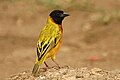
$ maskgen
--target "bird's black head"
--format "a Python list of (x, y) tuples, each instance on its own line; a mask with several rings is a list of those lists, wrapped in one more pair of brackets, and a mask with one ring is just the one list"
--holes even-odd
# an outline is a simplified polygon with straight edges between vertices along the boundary
[(69, 16), (69, 14), (65, 13), (61, 10), (55, 10), (50, 13), (50, 17), (52, 18), (55, 23), (61, 25), (62, 24), (62, 20), (67, 16)]

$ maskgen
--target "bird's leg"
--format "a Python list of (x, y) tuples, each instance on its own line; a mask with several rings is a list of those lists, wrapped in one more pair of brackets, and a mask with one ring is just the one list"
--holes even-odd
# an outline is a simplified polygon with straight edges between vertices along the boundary
[(44, 61), (45, 66), (48, 68), (49, 67), (47, 63)]
[(47, 71), (48, 68), (49, 70), (49, 68), (48, 64), (44, 61), (44, 63), (46, 67), (42, 68), (44, 71)]
[(60, 69), (60, 67), (57, 62), (53, 59), (51, 60), (56, 64), (59, 69)]

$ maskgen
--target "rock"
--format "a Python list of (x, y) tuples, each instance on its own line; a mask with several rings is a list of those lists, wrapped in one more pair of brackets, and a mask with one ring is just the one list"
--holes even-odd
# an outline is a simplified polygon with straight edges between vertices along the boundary
[(7, 79), (10, 80), (120, 80), (120, 70), (116, 70), (110, 71), (103, 70), (99, 68), (93, 68), (89, 70), (88, 68), (80, 68), (76, 69), (66, 66), (68, 67), (64, 66), (66, 67), (62, 67), (61, 69), (51, 68), (46, 71), (39, 71), (38, 77), (34, 77), (31, 75), (31, 71), (24, 71), (24, 72), (13, 75), (9, 78)]

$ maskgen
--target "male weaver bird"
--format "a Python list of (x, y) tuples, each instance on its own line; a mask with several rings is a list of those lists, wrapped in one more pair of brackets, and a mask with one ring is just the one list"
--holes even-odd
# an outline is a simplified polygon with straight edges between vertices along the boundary
[(62, 40), (63, 31), (62, 24), (63, 19), (67, 16), (68, 16), (70, 15), (66, 13), (61, 10), (54, 10), (49, 14), (47, 22), (45, 26), (40, 33), (39, 39), (37, 45), (37, 56), (36, 60), (32, 73), (33, 75), (37, 75), (36, 74), (38, 70), (40, 65), (43, 63), (47, 66), (45, 67), (48, 67), (47, 63), (44, 61), (48, 58), (51, 58), (54, 63), (60, 68), (58, 64), (55, 62), (56, 54), (61, 44)]

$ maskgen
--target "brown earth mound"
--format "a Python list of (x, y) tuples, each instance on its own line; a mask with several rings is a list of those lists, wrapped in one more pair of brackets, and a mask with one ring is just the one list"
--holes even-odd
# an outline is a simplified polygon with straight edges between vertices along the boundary
[(74, 69), (70, 67), (66, 66), (64, 67), (63, 67), (60, 69), (56, 69), (55, 67), (53, 68), (48, 69), (47, 71), (43, 71), (42, 68), (39, 72), (38, 77), (34, 77), (31, 75), (31, 71), (25, 71), (11, 76), (8, 80), (120, 80), (120, 70), (109, 71), (103, 70), (99, 68), (95, 68), (89, 69), (85, 67), (86, 68), (80, 68)]

